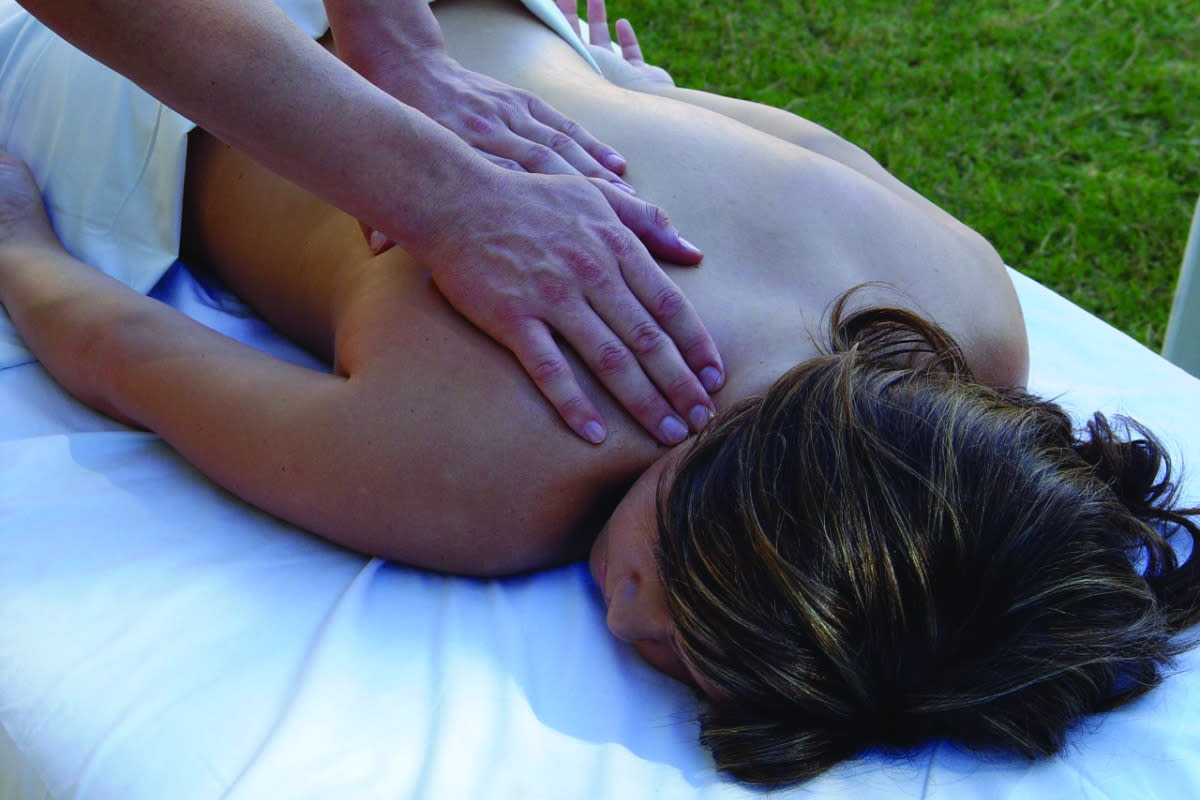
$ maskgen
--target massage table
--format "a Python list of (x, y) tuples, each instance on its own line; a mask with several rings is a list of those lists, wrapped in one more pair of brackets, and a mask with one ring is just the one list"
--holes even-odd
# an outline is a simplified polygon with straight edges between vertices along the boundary
[[(719, 774), (697, 740), (699, 703), (688, 689), (655, 672), (605, 629), (603, 603), (582, 564), (501, 581), (435, 575), (347, 552), (243, 504), (202, 477), (153, 434), (131, 430), (71, 400), (0, 326), (0, 470), (0, 800), (99, 800), (463, 798), (750, 798), (760, 794)], [(1073, 732), (1063, 755), (1043, 761), (971, 753), (938, 741), (902, 757), (871, 752), (774, 797), (842, 800), (940, 798), (1178, 798), (1200, 796), (1200, 653), (1188, 652), (1159, 688), (1127, 707), (1088, 719)], [(1046, 288), (1013, 272), (1031, 336), (1031, 390), (1059, 400), (1081, 421), (1094, 410), (1129, 414), (1154, 429), (1187, 468), (1184, 496), (1200, 500), (1199, 381)], [(138, 266), (123, 278), (200, 321), (252, 346), (315, 369), (323, 366), (279, 336), (219, 286), (174, 260), (171, 220), (131, 238), (103, 235), (68, 212), (72, 164), (38, 156), (12, 110), (51, 102), (0, 81), (0, 144), (29, 151), (60, 233), (87, 243), (89, 259), (112, 271)], [(116, 107), (154, 130), (149, 149), (173, 157), (188, 126), (131, 89), (98, 105)], [(99, 204), (112, 219), (138, 212), (136, 192)], [(0, 35), (32, 35), (10, 9), (0, 5)], [(99, 117), (91, 131), (101, 143), (107, 118)], [(107, 154), (114, 164), (137, 154)]]
[(1197, 201), (1175, 291), (1164, 340), (1163, 356), (1195, 376), (1200, 377), (1200, 200)]

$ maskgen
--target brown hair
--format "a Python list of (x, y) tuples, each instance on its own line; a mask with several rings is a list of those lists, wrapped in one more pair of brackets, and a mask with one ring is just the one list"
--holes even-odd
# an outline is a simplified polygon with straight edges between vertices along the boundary
[(1114, 427), (1097, 413), (1078, 438), (1064, 410), (1019, 390), (995, 390), (975, 383), (959, 347), (942, 329), (910, 312), (880, 307), (846, 314), (847, 293), (833, 308), (829, 352), (796, 366), (764, 395), (744, 401), (711, 423), (670, 477), (672, 486), (659, 495), (659, 566), (685, 655), (718, 691), (701, 718), (701, 739), (722, 769), (745, 781), (772, 785), (802, 780), (866, 749), (904, 750), (941, 736), (975, 748), (1009, 750), (1032, 757), (1054, 753), (1081, 716), (1128, 702), (1158, 683), (1171, 658), (1185, 647), (1171, 636), (1200, 617), (1200, 572), (1193, 557), (1180, 564), (1167, 534), (1183, 528), (1195, 542), (1197, 509), (1175, 509), (1168, 454), (1148, 431), (1128, 419)]

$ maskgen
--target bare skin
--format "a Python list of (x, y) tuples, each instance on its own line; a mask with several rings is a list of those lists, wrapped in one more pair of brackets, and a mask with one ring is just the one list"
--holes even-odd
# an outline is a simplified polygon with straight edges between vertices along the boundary
[[(568, 343), (591, 366), (618, 350), (624, 368), (605, 372), (605, 386), (648, 431), (670, 445), (687, 436), (686, 416), (698, 405), (712, 408), (708, 393), (719, 389), (723, 363), (701, 321), (650, 255), (694, 266), (703, 254), (681, 237), (662, 210), (644, 203), (616, 174), (625, 168), (617, 153), (535, 96), (465, 69), (445, 54), (438, 25), (425, 0), (325, 0), (335, 35), (346, 46), (346, 64), (322, 49), (271, 0), (20, 0), (23, 6), (76, 46), (134, 81), (190, 119), (417, 254), (454, 308), (514, 353), (567, 424), (588, 442), (604, 441), (605, 421), (568, 367), (561, 350)], [(563, 289), (550, 298), (538, 294), (534, 281), (549, 275)], [(668, 342), (647, 352), (637, 348), (646, 329)]]
[[(580, 558), (625, 488), (666, 452), (586, 376), (583, 383), (610, 423), (607, 443), (594, 448), (571, 433), (512, 356), (445, 305), (422, 266), (399, 248), (375, 256), (365, 245), (355, 221), (210, 138), (197, 136), (189, 153), (187, 243), (275, 326), (333, 362), (333, 375), (285, 364), (230, 341), (114, 283), (65, 254), (45, 228), (9, 208), (0, 224), (0, 298), (29, 344), (68, 391), (115, 417), (158, 432), (210, 477), (253, 504), (350, 548), (431, 569), (478, 575), (508, 574)], [(649, 201), (667, 206), (707, 253), (703, 268), (670, 272), (706, 323), (726, 361), (727, 385), (713, 398), (719, 410), (768, 386), (788, 368), (813, 355), (824, 313), (835, 296), (865, 281), (885, 281), (897, 290), (870, 289), (862, 300), (912, 307), (946, 327), (959, 341), (980, 378), (995, 385), (1021, 385), (1028, 367), (1020, 308), (1001, 262), (985, 241), (896, 181), (856, 148), (784, 112), (691, 93), (663, 96), (619, 88), (593, 73), (564, 42), (501, 0), (440, 0), (435, 7), (451, 53), (468, 67), (537, 93), (629, 157), (629, 177)], [(559, 288), (549, 280), (538, 288), (551, 295)]]

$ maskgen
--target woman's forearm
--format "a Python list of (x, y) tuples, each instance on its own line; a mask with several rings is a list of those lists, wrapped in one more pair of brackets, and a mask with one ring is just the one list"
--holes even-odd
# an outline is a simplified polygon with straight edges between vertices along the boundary
[(312, 40), (269, 0), (172, 0), (152, 3), (141, 0), (24, 0), (23, 4), (50, 27), (84, 51), (122, 73), (193, 121), (301, 186), (418, 250), (437, 225), (438, 198), (471, 180), (473, 173), (490, 168), (472, 149), (447, 130), (378, 89)]

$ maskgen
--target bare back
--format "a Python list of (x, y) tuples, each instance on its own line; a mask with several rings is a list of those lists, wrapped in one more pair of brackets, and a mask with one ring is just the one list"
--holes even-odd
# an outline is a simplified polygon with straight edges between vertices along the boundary
[[(663, 452), (574, 364), (611, 425), (607, 444), (591, 447), (565, 428), (510, 354), (472, 327), (441, 300), (425, 272), (399, 249), (371, 258), (355, 222), (213, 141), (196, 138), (189, 153), (187, 237), (242, 296), (287, 334), (334, 360), (347, 397), (324, 431), (298, 431), (296, 435), (319, 437), (321, 498), (300, 522), (350, 546), (425, 567), (480, 574), (513, 572), (579, 557), (623, 488)], [(874, 280), (895, 288), (869, 290), (862, 301), (910, 307), (940, 323), (958, 339), (981, 379), (1002, 385), (1024, 382), (1024, 332), (1015, 295), (998, 257), (978, 236), (889, 178), (883, 180), (694, 104), (618, 88), (591, 71), (567, 45), (517, 7), (498, 0), (441, 0), (435, 7), (451, 53), (468, 67), (532, 90), (622, 152), (631, 164), (626, 176), (644, 198), (665, 208), (681, 231), (707, 254), (699, 269), (672, 269), (672, 276), (700, 313), (725, 358), (729, 382), (714, 398), (719, 410), (770, 385), (785, 370), (814, 354), (831, 301), (850, 288)]]

